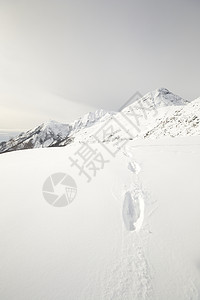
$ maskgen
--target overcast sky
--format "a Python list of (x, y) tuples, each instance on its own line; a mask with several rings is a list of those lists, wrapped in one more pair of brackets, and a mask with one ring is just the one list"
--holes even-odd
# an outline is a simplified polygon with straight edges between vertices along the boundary
[(89, 110), (100, 108), (115, 110), (119, 107), (134, 93), (139, 90), (142, 94), (160, 87), (165, 87), (187, 99), (193, 99), (200, 96), (199, 82), (200, 76), (200, 0), (194, 0), (83, 0), (0, 0), (0, 129), (10, 128), (15, 129), (27, 129), (49, 119), (54, 119), (65, 122), (71, 121)]

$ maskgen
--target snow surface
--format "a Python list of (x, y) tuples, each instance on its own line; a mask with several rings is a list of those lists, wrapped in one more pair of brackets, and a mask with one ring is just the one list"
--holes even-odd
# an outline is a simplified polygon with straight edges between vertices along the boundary
[[(112, 158), (90, 183), (86, 183), (85, 176), (79, 176), (76, 168), (72, 167), (69, 159), (80, 147), (79, 142), (60, 148), (35, 149), (8, 153), (0, 155), (1, 208), (0, 213), (0, 238), (1, 247), (0, 298), (20, 300), (53, 300), (78, 299), (91, 300), (154, 299), (171, 300), (200, 299), (200, 207), (199, 203), (200, 193), (199, 187), (200, 137), (129, 141), (114, 159)], [(75, 179), (78, 189), (77, 197), (70, 205), (60, 208), (49, 205), (43, 197), (42, 188), (47, 177), (58, 172), (67, 173)], [(93, 146), (104, 155), (109, 155), (97, 141)]]
[[(0, 217), (1, 268), (0, 277), (0, 299), (30, 300), (78, 300), (166, 300), (187, 300), (200, 299), (200, 207), (199, 203), (200, 129), (200, 98), (189, 102), (163, 88), (148, 94), (118, 113), (108, 113), (102, 110), (88, 114), (69, 125), (51, 121), (20, 135), (16, 140), (11, 141), (2, 147), (12, 145), (13, 149), (40, 148), (1, 154), (0, 159), (1, 204)], [(85, 144), (93, 150), (93, 155), (101, 154), (96, 161), (100, 163), (101, 155), (105, 160), (105, 165), (100, 164), (95, 177), (89, 182), (88, 178), (75, 166), (74, 159)], [(62, 196), (65, 185), (56, 185), (52, 191), (58, 194), (58, 198), (42, 188), (51, 186), (52, 178), (58, 178), (57, 173), (77, 186), (77, 193), (73, 190), (75, 198), (67, 202), (68, 206), (62, 207), (60, 202), (56, 204), (57, 199), (66, 200)], [(70, 144), (61, 148), (42, 148), (58, 145), (66, 145), (69, 139)], [(45, 201), (50, 194), (52, 201)]]

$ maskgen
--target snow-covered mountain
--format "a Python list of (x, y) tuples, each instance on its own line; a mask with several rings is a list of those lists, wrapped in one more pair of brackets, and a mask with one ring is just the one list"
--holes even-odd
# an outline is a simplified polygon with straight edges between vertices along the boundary
[[(0, 153), (10, 152), (16, 150), (36, 148), (65, 146), (73, 141), (86, 142), (90, 142), (94, 141), (94, 137), (97, 132), (106, 125), (109, 120), (113, 121), (125, 129), (119, 132), (119, 128), (115, 128), (119, 133), (115, 138), (119, 140), (126, 139), (134, 139), (140, 137), (148, 137), (155, 138), (166, 135), (170, 136), (183, 135), (198, 135), (200, 131), (199, 118), (199, 98), (190, 102), (174, 94), (165, 88), (161, 88), (149, 93), (132, 104), (126, 107), (120, 112), (107, 112), (103, 110), (98, 110), (95, 112), (89, 113), (70, 124), (63, 124), (53, 121), (43, 124), (16, 137), (6, 142), (0, 143)], [(100, 141), (107, 141), (113, 138), (113, 133), (109, 135), (101, 138)]]
[(79, 130), (90, 127), (104, 117), (105, 118), (110, 114), (103, 110), (97, 110), (97, 111), (89, 113), (75, 121), (71, 124), (64, 124), (54, 121), (52, 121), (42, 124), (39, 126), (26, 132), (22, 133), (14, 138), (10, 139), (9, 141), (0, 143), (0, 153), (3, 153), (17, 150), (37, 148), (42, 148), (60, 146), (65, 146), (73, 140), (73, 134), (77, 133)]
[(29, 149), (43, 147), (49, 147), (54, 146), (58, 144), (67, 138), (71, 130), (70, 126), (66, 124), (62, 124), (54, 121), (50, 121), (24, 133), (22, 133), (16, 137), (9, 140), (10, 141), (0, 143), (0, 152), (2, 153), (17, 150), (25, 149)]
[[(179, 96), (174, 94), (165, 88), (160, 88), (148, 93), (140, 99), (135, 102), (131, 105), (127, 107), (120, 113), (118, 113), (117, 118), (129, 131), (133, 136), (134, 138), (141, 137), (145, 136), (146, 132), (154, 128), (164, 120), (169, 114), (172, 115), (176, 112), (177, 109), (187, 106), (190, 102), (184, 99)], [(133, 125), (137, 125), (138, 131), (134, 130)]]
[(111, 114), (102, 109), (101, 109), (94, 112), (90, 112), (77, 120), (76, 120), (71, 124), (73, 133), (74, 133), (80, 130), (91, 126), (95, 123), (102, 119), (103, 117), (108, 116)]
[(89, 128), (85, 127), (84, 130), (79, 130), (79, 132), (73, 136), (75, 141), (82, 142), (94, 142), (96, 138), (96, 133), (100, 131), (105, 131), (106, 124), (110, 123), (110, 127), (113, 127), (113, 131), (118, 132), (118, 134), (116, 135), (110, 132), (106, 137), (104, 136), (98, 137), (99, 142), (108, 142), (114, 139), (118, 140), (135, 139), (141, 137), (146, 137), (147, 132), (158, 126), (167, 116), (172, 115), (178, 110), (190, 104), (190, 102), (172, 93), (163, 87), (152, 92), (148, 93), (143, 97), (139, 99), (119, 112), (114, 114), (111, 114), (109, 118), (104, 121), (103, 118), (100, 123), (95, 123)]
[(176, 105), (175, 106), (185, 105), (190, 102), (187, 100), (185, 100), (179, 96), (174, 94), (167, 89), (165, 88), (160, 88), (148, 93), (140, 99), (139, 99), (135, 102), (129, 106), (123, 109), (123, 111), (124, 113), (129, 112), (128, 111), (130, 107), (137, 108), (138, 104), (139, 103), (140, 103), (145, 107), (151, 109), (158, 108), (156, 109), (163, 107)]

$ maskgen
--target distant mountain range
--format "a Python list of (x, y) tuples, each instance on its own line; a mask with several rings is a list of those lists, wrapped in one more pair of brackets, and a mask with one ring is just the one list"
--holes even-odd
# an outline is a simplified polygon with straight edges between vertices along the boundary
[(0, 130), (0, 143), (4, 141), (7, 141), (14, 137), (15, 137), (21, 133), (21, 132), (20, 130), (16, 131), (4, 130)]
[(0, 153), (3, 153), (17, 150), (50, 147), (58, 147), (65, 146), (73, 141), (86, 142), (92, 141), (94, 133), (106, 124), (110, 120), (113, 118), (127, 130), (120, 132), (118, 138), (121, 139), (142, 137), (145, 138), (157, 138), (165, 136), (171, 136), (200, 135), (200, 98), (190, 102), (176, 95), (163, 87), (147, 94), (143, 97), (132, 104), (126, 107), (120, 112), (109, 112), (102, 110), (98, 110), (92, 113), (89, 113), (70, 124), (64, 124), (54, 121), (42, 124), (35, 128), (21, 134), (9, 140), (0, 143)]

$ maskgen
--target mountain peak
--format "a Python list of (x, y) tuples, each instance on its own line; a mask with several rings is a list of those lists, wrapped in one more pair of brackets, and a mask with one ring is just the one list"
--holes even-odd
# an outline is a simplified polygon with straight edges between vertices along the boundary
[(143, 103), (145, 106), (146, 108), (148, 105), (148, 108), (156, 108), (170, 106), (180, 106), (185, 105), (189, 103), (189, 101), (184, 99), (177, 95), (173, 93), (166, 88), (161, 87), (151, 92), (149, 92), (139, 99), (135, 101), (127, 106), (121, 111), (125, 112), (128, 111), (130, 106), (137, 108), (138, 103)]
[(162, 87), (155, 90), (158, 91), (156, 92), (163, 94), (167, 94), (172, 93), (166, 88)]
[(141, 102), (142, 101), (146, 102), (149, 101), (149, 103), (157, 107), (171, 106), (175, 105), (176, 106), (185, 105), (190, 102), (189, 101), (184, 99), (165, 88), (159, 88), (155, 90), (146, 94), (145, 96), (141, 98)]
[(69, 132), (69, 126), (70, 128), (69, 124), (66, 124), (58, 122), (54, 120), (51, 120), (46, 122), (41, 125), (41, 129), (47, 131), (51, 131), (55, 132), (58, 131), (59, 133), (62, 132), (66, 134), (66, 132)]

